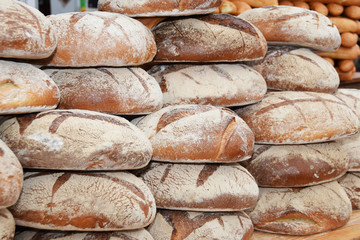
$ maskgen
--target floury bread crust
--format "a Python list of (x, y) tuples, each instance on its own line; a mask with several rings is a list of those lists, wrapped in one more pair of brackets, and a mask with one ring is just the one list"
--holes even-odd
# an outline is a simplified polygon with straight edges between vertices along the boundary
[(76, 12), (72, 13), (66, 13), (53, 15), (49, 15), (49, 18), (54, 27), (59, 37), (56, 51), (54, 55), (45, 61), (41, 63), (46, 65), (64, 67), (64, 66), (75, 67), (112, 66), (131, 66), (140, 65), (151, 61), (156, 53), (156, 47), (153, 35), (148, 28), (136, 20), (121, 14), (105, 12)]
[(18, 202), (14, 205), (10, 209), (14, 216), (17, 225), (41, 229), (68, 231), (104, 231), (127, 230), (145, 227), (153, 221), (156, 211), (155, 200), (148, 187), (138, 178), (131, 174), (124, 171), (116, 172), (57, 172), (53, 173), (47, 172), (26, 172), (24, 175), (24, 182), (23, 189)]
[(164, 95), (164, 105), (191, 104), (200, 104), (205, 105), (209, 104), (219, 106), (239, 106), (251, 104), (260, 101), (266, 93), (267, 87), (265, 80), (260, 74), (253, 69), (243, 64), (223, 64), (201, 65), (186, 65), (180, 64), (174, 65), (155, 65), (147, 72), (155, 76), (160, 83), (161, 88)]
[(54, 81), (41, 70), (35, 67), (30, 64), (24, 63), (0, 60), (0, 114), (16, 114), (38, 112), (56, 108), (60, 99), (60, 92)]
[(39, 59), (49, 57), (55, 49), (57, 45), (57, 36), (49, 20), (38, 10), (20, 1), (8, 0), (1, 0), (0, 9), (0, 57), (7, 58)]
[(15, 232), (15, 221), (11, 213), (8, 209), (4, 208), (2, 209), (0, 209), (0, 239), (3, 240), (13, 240)]
[(155, 220), (148, 228), (149, 232), (158, 240), (199, 240), (216, 239), (239, 240), (248, 240), (252, 236), (253, 230), (253, 226), (249, 217), (243, 212), (231, 212), (227, 213), (201, 212), (171, 211), (167, 210), (158, 210)]
[(136, 17), (172, 16), (181, 16), (199, 14), (206, 14), (214, 12), (221, 5), (221, 0), (196, 0), (198, 1), (190, 0), (180, 0), (182, 1), (174, 0), (163, 1), (161, 0), (143, 0), (139, 1), (127, 0), (99, 0), (98, 5), (98, 10), (105, 11), (121, 13), (129, 16)]
[(158, 161), (173, 162), (177, 163), (182, 162), (192, 163), (207, 162), (221, 162), (225, 163), (242, 161), (250, 158), (253, 151), (254, 141), (254, 136), (252, 132), (242, 119), (237, 116), (233, 111), (225, 108), (221, 108), (209, 105), (179, 105), (175, 106), (168, 106), (158, 111), (136, 120), (136, 126), (142, 130), (149, 139), (153, 148), (153, 154), (152, 159)]
[(92, 111), (80, 110), (53, 110), (36, 114), (30, 114), (16, 117), (6, 120), (0, 127), (1, 138), (12, 149), (19, 159), (24, 168), (54, 169), (75, 170), (109, 170), (132, 169), (142, 168), (147, 165), (151, 158), (152, 154), (152, 148), (150, 142), (140, 130), (124, 118)]
[(268, 7), (255, 8), (241, 13), (238, 17), (251, 23), (259, 29), (263, 34), (269, 45), (291, 45), (307, 47), (320, 51), (328, 52), (332, 52), (338, 49), (341, 44), (341, 37), (337, 28), (331, 21), (330, 19), (318, 12), (299, 7), (287, 6), (266, 6)]
[(236, 111), (242, 119), (246, 122), (253, 132), (255, 136), (255, 142), (261, 144), (300, 144), (330, 141), (357, 133), (359, 126), (359, 119), (349, 107), (341, 100), (331, 94), (310, 92), (285, 91), (281, 92), (271, 92), (266, 94), (262, 101), (256, 104), (238, 109)]
[(163, 96), (159, 85), (156, 80), (140, 68), (82, 68), (80, 69), (46, 69), (45, 72), (53, 79), (60, 89), (61, 95), (61, 99), (58, 108), (65, 109), (83, 109), (108, 113), (115, 114), (147, 114), (161, 109), (163, 102)]
[(313, 234), (330, 230), (340, 227), (346, 224), (350, 218), (352, 210), (351, 203), (344, 190), (336, 181), (331, 182), (304, 188), (260, 188), (259, 200), (254, 208), (248, 213), (253, 223), (256, 230), (283, 234), (298, 235), (306, 235)]
[(360, 173), (358, 172), (350, 172), (346, 174), (343, 177), (338, 180), (339, 183), (344, 189), (351, 202), (353, 210), (354, 209), (360, 209)]
[(255, 204), (258, 198), (258, 187), (254, 179), (248, 171), (238, 164), (225, 165), (217, 164), (183, 164), (161, 163), (151, 162), (148, 166), (137, 173), (149, 187), (155, 198), (157, 207), (163, 209), (218, 212), (221, 211), (238, 211), (250, 208)]

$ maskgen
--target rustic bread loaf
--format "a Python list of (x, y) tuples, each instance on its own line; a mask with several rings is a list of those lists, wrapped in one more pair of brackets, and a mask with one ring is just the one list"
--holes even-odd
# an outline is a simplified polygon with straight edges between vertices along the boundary
[(351, 172), (348, 173), (338, 180), (339, 183), (344, 189), (351, 202), (353, 210), (354, 209), (360, 209), (360, 173), (358, 172), (354, 172), (350, 173)]
[[(173, 65), (155, 65), (148, 71), (151, 75), (153, 72), (155, 76), (159, 76), (160, 84), (161, 89), (164, 95), (164, 106), (183, 104), (198, 104), (205, 105), (209, 104), (219, 106), (239, 106), (251, 104), (260, 101), (266, 93), (267, 88), (266, 83), (263, 77), (253, 69), (242, 64), (223, 64), (201, 65), (187, 65), (177, 64), (184, 67), (173, 67), (179, 69), (171, 71)], [(166, 75), (161, 73), (166, 71)], [(164, 70), (170, 68), (168, 71)]]
[(264, 187), (298, 187), (314, 185), (334, 180), (344, 175), (349, 168), (349, 158), (346, 151), (343, 150), (341, 144), (336, 142), (324, 143), (300, 145), (255, 145), (254, 153), (251, 160), (246, 163), (246, 168), (256, 180), (259, 186)]
[(158, 240), (187, 240), (210, 239), (245, 240), (250, 239), (253, 233), (253, 226), (251, 220), (245, 213), (240, 211), (238, 212), (191, 212), (181, 211), (159, 210), (156, 215), (154, 222), (148, 227), (149, 232)]
[(269, 45), (293, 45), (306, 47), (321, 51), (334, 51), (340, 47), (341, 43), (341, 38), (339, 32), (334, 24), (325, 16), (317, 12), (303, 8), (291, 6), (270, 6), (266, 7), (256, 8), (244, 12), (237, 16), (255, 25), (263, 34)]
[(58, 108), (65, 109), (84, 109), (115, 114), (146, 114), (161, 109), (163, 102), (163, 96), (159, 85), (156, 80), (140, 68), (83, 68), (79, 69), (48, 69), (44, 71), (53, 79), (60, 89), (61, 95), (61, 99)]
[(266, 40), (258, 29), (248, 22), (231, 15), (225, 14), (209, 14), (211, 15), (181, 18), (170, 18), (160, 23), (152, 29), (156, 41), (157, 51), (154, 61), (159, 62), (228, 62), (262, 59), (265, 56), (267, 48)]
[(263, 60), (257, 61), (254, 64), (248, 63), (263, 76), (267, 84), (268, 88), (273, 89), (282, 90), (305, 91), (323, 92), (332, 93), (336, 91), (340, 83), (339, 75), (337, 73), (334, 67), (327, 61), (314, 53), (310, 49), (304, 48), (296, 48), (292, 47), (283, 46), (279, 47), (269, 47), (267, 54)]
[(2, 209), (0, 209), (0, 239), (3, 240), (11, 240), (14, 238), (15, 228), (15, 221), (11, 213), (8, 209), (4, 208)]
[(116, 171), (113, 172), (25, 172), (24, 179), (23, 190), (17, 203), (10, 208), (17, 225), (41, 229), (72, 231), (104, 231), (127, 230), (145, 227), (153, 221), (156, 211), (155, 200), (148, 187), (138, 178), (131, 174), (124, 171)]
[(256, 230), (283, 234), (300, 235), (305, 235), (328, 231), (345, 225), (350, 218), (352, 210), (350, 201), (342, 187), (335, 181), (331, 182), (304, 188), (260, 188), (260, 193), (259, 200), (254, 208), (249, 214)]
[(349, 167), (348, 171), (352, 172), (356, 172), (360, 171), (360, 133), (357, 133), (357, 134), (344, 138), (338, 140), (339, 143), (342, 144), (342, 148), (348, 155), (350, 160)]
[(346, 103), (354, 112), (360, 119), (360, 89), (352, 89), (340, 88), (335, 92), (335, 96)]
[(0, 6), (0, 57), (11, 58), (38, 59), (49, 57), (53, 52), (57, 45), (57, 36), (49, 20), (38, 10), (20, 1), (8, 0), (2, 0)]
[(271, 92), (265, 95), (264, 99), (259, 103), (241, 108), (236, 111), (252, 130), (255, 136), (255, 142), (262, 144), (297, 144), (321, 142), (328, 141), (351, 135), (358, 132), (359, 124), (359, 119), (353, 112), (344, 102), (333, 95), (326, 93), (287, 91), (281, 92)]
[(139, 1), (127, 0), (98, 0), (98, 9), (102, 11), (115, 12), (124, 14), (130, 16), (134, 17), (138, 17), (143, 16), (143, 17), (166, 16), (181, 16), (199, 14), (206, 14), (214, 12), (219, 6), (222, 0), (187, 0), (183, 1), (171, 0), (166, 1), (158, 0)]
[(136, 127), (125, 119), (121, 117), (91, 111), (81, 110), (53, 110), (36, 114), (32, 114), (15, 117), (5, 121), (0, 127), (0, 135), (3, 140), (12, 149), (19, 159), (24, 168), (55, 169), (78, 170), (108, 170), (131, 169), (141, 168), (147, 165), (151, 158), (152, 152), (151, 144), (144, 134)]
[(37, 112), (48, 110), (56, 108), (60, 99), (60, 93), (58, 88), (54, 81), (41, 70), (31, 65), (31, 64), (16, 62), (0, 60), (0, 114), (15, 114)]
[(105, 12), (99, 12), (78, 12), (49, 15), (50, 20), (54, 26), (59, 39), (56, 51), (53, 56), (46, 60), (41, 64), (52, 66), (86, 67), (95, 66), (129, 66), (140, 65), (151, 61), (156, 53), (156, 47), (154, 38), (149, 29), (136, 20), (121, 14)]
[(171, 209), (176, 210), (205, 211), (237, 211), (246, 209), (251, 207), (256, 203), (258, 196), (258, 187), (254, 179), (245, 168), (236, 163), (231, 165), (211, 164), (180, 164), (151, 162), (148, 166), (137, 173), (149, 187), (155, 198), (157, 208)]
[(141, 119), (137, 120), (136, 126), (140, 128), (150, 140), (153, 148), (153, 154), (152, 159), (157, 161), (176, 162), (186, 162), (190, 163), (201, 162), (222, 162), (226, 163), (242, 161), (250, 158), (253, 151), (254, 140), (254, 136), (252, 132), (242, 119), (237, 116), (233, 111), (225, 108), (221, 108), (209, 105), (178, 105), (174, 106), (169, 106), (146, 116)]

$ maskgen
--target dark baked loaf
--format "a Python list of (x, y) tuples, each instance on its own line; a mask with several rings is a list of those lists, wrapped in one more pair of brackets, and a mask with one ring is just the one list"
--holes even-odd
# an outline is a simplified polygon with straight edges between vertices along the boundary
[(0, 209), (0, 239), (3, 240), (13, 240), (15, 231), (15, 221), (11, 213), (8, 209), (4, 208), (2, 209)]
[(339, 183), (344, 189), (351, 202), (353, 210), (354, 209), (360, 209), (360, 173), (358, 172), (350, 172), (346, 174), (343, 177), (338, 180)]

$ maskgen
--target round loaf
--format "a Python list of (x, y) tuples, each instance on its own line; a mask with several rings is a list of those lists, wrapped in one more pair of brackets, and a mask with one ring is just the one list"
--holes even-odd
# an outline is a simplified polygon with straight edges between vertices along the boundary
[(339, 76), (334, 67), (330, 63), (307, 48), (295, 48), (281, 46), (283, 47), (270, 47), (264, 59), (260, 61), (250, 65), (263, 76), (269, 89), (299, 91), (308, 91), (332, 93), (336, 91), (340, 83)]
[(140, 68), (82, 68), (80, 69), (48, 69), (44, 71), (53, 79), (60, 89), (61, 95), (61, 99), (58, 108), (65, 109), (83, 109), (115, 114), (148, 114), (162, 108), (163, 102), (163, 97), (159, 85), (156, 80)]
[(3, 240), (12, 240), (14, 239), (15, 229), (15, 221), (11, 213), (8, 209), (4, 208), (2, 209), (0, 209), (0, 239)]
[(39, 59), (49, 57), (55, 49), (57, 45), (57, 37), (50, 21), (38, 10), (20, 1), (8, 0), (2, 0), (0, 6), (0, 57), (10, 58)]
[(154, 240), (150, 233), (143, 228), (139, 229), (126, 231), (106, 232), (80, 232), (58, 231), (34, 230), (27, 230), (21, 231), (16, 233), (14, 240), (59, 240), (59, 238), (62, 240), (88, 240), (90, 239), (109, 240)]
[[(253, 69), (242, 64), (224, 64), (202, 65), (174, 65), (154, 65), (148, 72), (159, 77), (161, 89), (164, 95), (164, 106), (170, 105), (187, 104), (198, 104), (205, 105), (209, 104), (219, 106), (239, 106), (251, 104), (260, 101), (266, 93), (267, 88), (266, 83), (263, 77)], [(172, 71), (169, 69), (177, 69)], [(167, 73), (162, 74), (163, 71)]]
[(341, 100), (345, 102), (345, 104), (349, 106), (360, 119), (360, 89), (352, 89), (340, 88), (335, 92), (335, 96)]
[(214, 12), (220, 5), (221, 0), (187, 0), (183, 1), (171, 0), (168, 1), (156, 0), (136, 1), (130, 0), (98, 0), (98, 9), (102, 11), (115, 12), (124, 14), (129, 16), (136, 17), (174, 16), (180, 16), (200, 14), (206, 14)]
[(17, 225), (41, 229), (68, 231), (111, 231), (135, 229), (145, 227), (153, 221), (156, 211), (155, 200), (148, 187), (138, 178), (131, 174), (124, 171), (119, 171), (115, 172), (40, 172), (25, 172), (24, 178), (23, 190), (17, 203), (10, 208)]
[(212, 239), (245, 240), (250, 239), (253, 233), (253, 226), (249, 217), (243, 212), (227, 212), (229, 213), (222, 212), (218, 213), (214, 212), (191, 212), (181, 211), (159, 210), (156, 215), (154, 222), (148, 227), (149, 232), (153, 235), (155, 239), (162, 240), (185, 240)]
[(300, 144), (330, 141), (357, 133), (359, 126), (359, 119), (353, 112), (344, 102), (333, 95), (326, 93), (287, 91), (281, 92), (271, 92), (265, 95), (264, 99), (259, 103), (241, 108), (236, 111), (242, 119), (246, 122), (253, 132), (255, 136), (255, 142), (262, 144)]
[(169, 106), (146, 116), (141, 119), (137, 120), (136, 126), (140, 128), (150, 140), (153, 148), (153, 154), (152, 159), (157, 161), (193, 163), (206, 162), (222, 162), (226, 163), (242, 161), (250, 158), (253, 151), (254, 141), (254, 136), (252, 132), (242, 119), (237, 116), (234, 112), (228, 109), (207, 105), (178, 105), (176, 106)]
[(154, 38), (149, 29), (138, 21), (129, 17), (117, 13), (101, 12), (78, 12), (49, 15), (49, 18), (55, 28), (58, 38), (58, 45), (56, 51), (53, 56), (46, 60), (41, 64), (52, 66), (86, 67), (95, 66), (129, 66), (140, 65), (151, 61), (156, 53), (156, 47)]
[(259, 200), (253, 210), (249, 214), (256, 230), (281, 234), (300, 235), (306, 235), (313, 234), (330, 230), (340, 227), (346, 224), (350, 218), (352, 210), (351, 203), (344, 190), (336, 181), (331, 182), (304, 188), (260, 188), (260, 193)]
[(351, 202), (353, 210), (354, 209), (360, 209), (360, 173), (358, 172), (351, 172), (353, 173), (348, 173), (338, 180), (339, 183), (344, 189)]
[(60, 99), (60, 91), (54, 81), (41, 70), (35, 67), (30, 64), (24, 63), (0, 60), (0, 114), (15, 114), (37, 112), (53, 109), (57, 107)]
[(251, 160), (245, 165), (247, 169), (254, 177), (260, 187), (298, 187), (314, 185), (334, 180), (344, 175), (349, 168), (349, 158), (346, 151), (343, 150), (341, 144), (334, 142), (302, 145), (255, 145), (254, 153)]
[(348, 171), (353, 172), (359, 172), (360, 170), (360, 133), (358, 133), (354, 135), (349, 137), (343, 138), (338, 140), (338, 142), (342, 144), (342, 148), (348, 155), (350, 160), (349, 167)]
[(320, 51), (334, 51), (340, 47), (341, 43), (341, 38), (338, 30), (334, 24), (325, 16), (315, 11), (293, 6), (269, 6), (248, 10), (237, 16), (255, 25), (263, 34), (269, 45), (291, 45), (307, 47)]
[(139, 175), (149, 187), (155, 198), (157, 208), (177, 210), (204, 211), (237, 211), (247, 209), (251, 207), (256, 203), (258, 196), (258, 187), (254, 179), (247, 170), (238, 164), (225, 165), (217, 164), (184, 164), (162, 163), (151, 162), (147, 167), (139, 171)]
[(132, 169), (142, 168), (147, 165), (151, 158), (152, 152), (151, 144), (144, 134), (136, 127), (125, 119), (120, 117), (91, 111), (81, 110), (53, 110), (35, 114), (31, 114), (12, 118), (4, 122), (0, 127), (0, 135), (3, 140), (14, 152), (22, 164), (24, 168), (53, 169), (78, 170), (109, 170)]
[(0, 209), (8, 207), (14, 204), (18, 200), (22, 188), (23, 180), (23, 170), (21, 165), (18, 159), (15, 155), (4, 142), (0, 139)]
[(266, 55), (267, 44), (265, 39), (260, 31), (250, 23), (246, 21), (227, 14), (208, 14), (210, 15), (182, 18), (170, 18), (160, 23), (152, 29), (155, 38), (157, 49), (157, 53), (154, 59), (155, 62), (229, 62), (261, 59)]

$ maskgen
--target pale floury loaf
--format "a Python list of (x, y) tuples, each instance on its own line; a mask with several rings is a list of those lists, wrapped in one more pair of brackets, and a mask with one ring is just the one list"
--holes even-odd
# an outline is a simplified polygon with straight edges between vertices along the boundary
[(11, 240), (14, 238), (15, 230), (15, 221), (11, 213), (8, 209), (4, 208), (2, 209), (0, 209), (0, 239), (5, 240)]
[(337, 181), (339, 182), (339, 183), (344, 189), (351, 202), (353, 210), (354, 209), (360, 209), (360, 173), (358, 172), (349, 172)]

